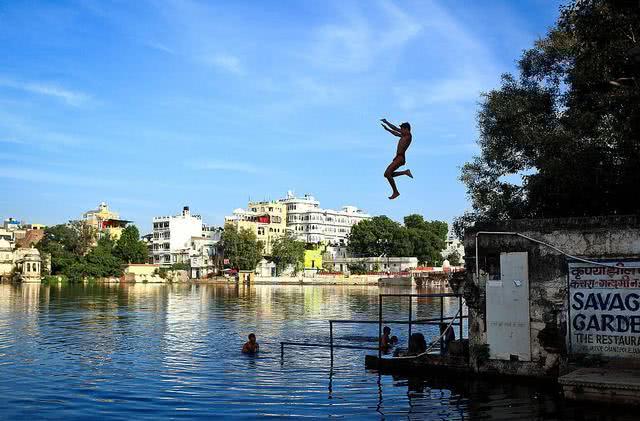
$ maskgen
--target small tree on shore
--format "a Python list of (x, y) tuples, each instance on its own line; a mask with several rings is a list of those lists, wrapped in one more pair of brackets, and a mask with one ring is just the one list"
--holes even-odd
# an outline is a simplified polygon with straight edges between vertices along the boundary
[(461, 257), (460, 253), (456, 250), (454, 250), (454, 251), (450, 253), (445, 257), (449, 262), (451, 266), (459, 266), (461, 263)]
[(134, 263), (143, 263), (147, 262), (148, 252), (147, 246), (140, 240), (139, 231), (135, 225), (130, 225), (124, 229), (119, 240), (117, 242), (114, 248), (114, 254), (124, 262), (129, 264)]
[(225, 259), (228, 259), (232, 267), (241, 270), (255, 270), (262, 257), (262, 252), (263, 246), (262, 242), (257, 240), (256, 234), (252, 231), (244, 228), (237, 230), (235, 226), (231, 224), (227, 224), (222, 235), (222, 246)]
[(287, 267), (292, 266), (295, 274), (304, 266), (304, 261), (305, 243), (296, 239), (291, 233), (287, 232), (285, 235), (275, 240), (272, 245), (272, 251), (270, 260), (276, 264), (277, 274), (281, 274)]

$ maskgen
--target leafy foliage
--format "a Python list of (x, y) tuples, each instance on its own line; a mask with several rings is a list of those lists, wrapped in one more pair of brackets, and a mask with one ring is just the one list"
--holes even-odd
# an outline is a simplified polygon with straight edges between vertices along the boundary
[(366, 274), (367, 272), (367, 268), (365, 263), (363, 262), (355, 262), (347, 265), (349, 272), (354, 275), (359, 275)]
[[(562, 8), (558, 21), (545, 38), (538, 40), (532, 48), (523, 53), (518, 63), (519, 75), (503, 74), (501, 87), (484, 94), (478, 115), (481, 154), (463, 166), (461, 179), (466, 185), (473, 209), (455, 221), (454, 227), (459, 236), (465, 227), (479, 221), (532, 217), (553, 217), (640, 213), (640, 196), (631, 194), (640, 183), (640, 11), (636, 1), (600, 0), (577, 0)], [(513, 180), (522, 177), (522, 184)]]
[(127, 263), (143, 263), (147, 262), (148, 252), (147, 246), (140, 240), (139, 230), (133, 224), (124, 229), (119, 240), (117, 242), (114, 249), (114, 254), (120, 258), (123, 261)]
[(460, 253), (456, 250), (454, 250), (446, 256), (445, 255), (446, 260), (448, 260), (451, 266), (459, 266), (461, 263), (461, 257)]
[[(102, 237), (96, 242), (96, 233), (94, 229), (83, 221), (75, 221), (68, 224), (62, 224), (46, 228), (43, 239), (37, 246), (42, 253), (49, 253), (51, 257), (52, 275), (63, 275), (71, 281), (79, 281), (85, 278), (92, 277), (98, 278), (120, 276), (124, 265), (133, 261), (125, 260), (123, 252), (128, 247), (122, 247), (126, 244), (133, 245), (132, 233), (137, 235), (138, 230), (133, 226), (124, 230), (127, 234), (125, 242), (116, 244), (112, 239), (107, 236)], [(135, 237), (136, 242), (143, 247), (146, 257), (146, 246)]]
[(270, 260), (276, 264), (276, 269), (278, 274), (282, 273), (287, 267), (292, 266), (294, 269), (294, 273), (296, 273), (301, 269), (304, 264), (305, 243), (296, 239), (297, 238), (287, 231), (286, 234), (278, 238), (273, 242)]
[(428, 262), (436, 264), (442, 260), (440, 252), (444, 248), (448, 227), (446, 222), (438, 221), (425, 221), (423, 216), (414, 214), (404, 218), (404, 225), (394, 221), (386, 216), (378, 216), (360, 222), (353, 227), (349, 239), (349, 252), (354, 256), (361, 256), (365, 257), (386, 255), (391, 256), (416, 256), (421, 264)]
[(261, 241), (257, 241), (257, 237), (255, 233), (250, 230), (242, 228), (238, 231), (232, 224), (227, 224), (222, 235), (222, 245), (225, 258), (229, 260), (232, 267), (241, 270), (255, 270), (257, 265), (261, 259), (263, 246)]

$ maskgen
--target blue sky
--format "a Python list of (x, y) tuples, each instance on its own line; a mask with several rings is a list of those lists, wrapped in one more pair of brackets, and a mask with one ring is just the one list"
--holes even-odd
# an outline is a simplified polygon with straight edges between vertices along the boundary
[[(224, 215), (254, 199), (278, 199), (288, 191), (314, 194), (325, 208), (353, 205), (400, 220), (405, 214), (420, 213), (429, 219), (450, 220), (468, 207), (464, 186), (458, 181), (459, 167), (476, 153), (476, 113), (480, 93), (498, 85), (500, 73), (514, 70), (515, 59), (554, 23), (560, 2), (548, 0), (434, 1), (202, 1), (0, 1), (0, 214), (52, 225), (76, 218), (103, 200), (146, 232), (154, 215), (176, 214), (186, 204), (212, 224), (222, 224)], [(399, 179), (400, 198), (389, 202), (390, 189), (382, 174), (395, 153), (395, 139), (382, 130), (377, 121), (383, 116), (394, 122), (411, 121), (414, 138), (406, 160), (416, 179)]]

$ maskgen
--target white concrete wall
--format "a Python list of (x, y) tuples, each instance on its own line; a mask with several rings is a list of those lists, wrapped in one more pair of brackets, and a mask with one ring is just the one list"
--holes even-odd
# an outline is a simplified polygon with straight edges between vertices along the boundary
[(184, 216), (180, 215), (171, 218), (170, 222), (170, 251), (173, 252), (191, 247), (191, 237), (202, 237), (202, 220), (189, 215)]

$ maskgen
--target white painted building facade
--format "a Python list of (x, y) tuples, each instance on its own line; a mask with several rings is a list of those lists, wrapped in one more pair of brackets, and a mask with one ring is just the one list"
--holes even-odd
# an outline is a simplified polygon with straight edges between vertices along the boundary
[(464, 266), (464, 246), (463, 242), (457, 239), (453, 234), (449, 234), (446, 240), (446, 244), (445, 248), (441, 253), (442, 257), (446, 259), (453, 252), (457, 251), (460, 257), (460, 266)]
[(330, 244), (347, 244), (352, 225), (372, 217), (354, 206), (344, 206), (341, 210), (321, 209), (319, 201), (309, 194), (302, 197), (295, 197), (292, 192), (288, 192), (287, 197), (279, 201), (287, 206), (287, 230), (296, 235), (298, 239), (310, 243), (326, 242)]
[(172, 216), (161, 216), (153, 218), (153, 237), (152, 241), (153, 263), (165, 266), (169, 266), (176, 263), (189, 263), (193, 236), (200, 238), (203, 236), (203, 225), (201, 215), (191, 215), (189, 207), (185, 206), (181, 214)]
[(216, 270), (216, 261), (218, 257), (218, 243), (220, 242), (223, 230), (218, 228), (203, 226), (203, 232), (201, 237), (192, 237), (191, 242), (191, 247), (189, 256), (190, 262), (190, 277), (193, 279), (205, 278), (214, 274)]

